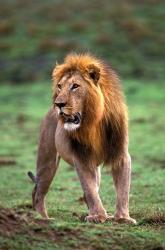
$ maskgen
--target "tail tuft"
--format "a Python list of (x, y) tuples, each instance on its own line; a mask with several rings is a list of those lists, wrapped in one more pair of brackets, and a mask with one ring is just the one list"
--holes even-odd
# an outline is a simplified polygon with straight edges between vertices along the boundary
[(29, 172), (27, 173), (31, 180), (36, 184), (37, 184), (36, 178), (32, 172), (31, 171), (27, 171)]

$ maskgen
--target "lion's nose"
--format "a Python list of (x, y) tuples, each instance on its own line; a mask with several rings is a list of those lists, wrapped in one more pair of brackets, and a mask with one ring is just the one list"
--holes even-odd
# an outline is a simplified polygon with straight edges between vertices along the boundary
[(66, 106), (66, 102), (55, 102), (55, 105), (61, 109), (61, 108)]

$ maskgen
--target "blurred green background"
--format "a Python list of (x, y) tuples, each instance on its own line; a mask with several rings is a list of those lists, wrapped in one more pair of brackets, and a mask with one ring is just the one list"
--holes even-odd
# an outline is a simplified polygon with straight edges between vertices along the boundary
[(165, 37), (164, 28), (165, 30), (164, 13), (164, 0), (147, 0), (143, 1), (135, 0), (124, 1), (120, 0), (106, 0), (102, 1), (94, 0), (73, 0), (69, 1), (65, 0), (51, 0), (43, 1), (21, 0), (6, 0), (0, 2), (0, 14), (1, 18), (0, 27), (0, 80), (18, 83), (23, 83), (31, 81), (51, 78), (51, 72), (56, 61), (61, 61), (66, 54), (71, 51), (89, 51), (104, 58), (124, 77), (131, 77), (155, 79), (164, 78), (164, 73), (163, 60), (165, 55), (164, 51)]
[[(165, 198), (164, 194), (165, 166), (165, 149), (164, 145), (165, 117), (165, 74), (163, 61), (165, 54), (165, 35), (164, 30), (165, 26), (164, 15), (165, 4), (163, 0), (131, 0), (127, 1), (117, 0), (67, 0), (35, 0), (0, 0), (0, 7), (0, 164), (0, 250), (40, 250), (45, 249), (52, 250), (56, 249), (67, 250), (77, 249), (98, 250), (110, 249), (117, 250), (165, 250)], [(82, 190), (74, 169), (61, 160), (59, 171), (53, 182), (46, 200), (49, 214), (55, 220), (50, 223), (39, 220), (39, 215), (32, 210), (31, 201), (31, 193), (33, 185), (27, 176), (27, 171), (31, 170), (35, 173), (37, 145), (40, 123), (51, 104), (51, 74), (56, 61), (61, 62), (67, 53), (72, 51), (83, 52), (89, 51), (104, 59), (119, 73), (128, 104), (130, 120), (130, 152), (133, 164), (132, 173), (132, 183), (130, 197), (130, 215), (138, 221), (136, 226), (116, 224), (112, 222), (96, 225), (85, 223), (82, 219), (87, 213), (87, 207), (81, 198)], [(115, 194), (112, 179), (104, 168), (102, 172), (102, 179), (100, 192), (103, 203), (109, 214), (114, 214), (115, 208)]]

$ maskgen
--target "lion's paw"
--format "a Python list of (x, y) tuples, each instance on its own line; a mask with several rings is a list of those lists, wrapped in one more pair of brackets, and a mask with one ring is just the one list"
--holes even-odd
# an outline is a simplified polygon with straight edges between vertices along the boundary
[(132, 224), (136, 225), (137, 224), (136, 220), (130, 217), (128, 218), (123, 218), (115, 219), (116, 222), (121, 223)]
[(95, 215), (89, 215), (85, 217), (85, 221), (87, 222), (94, 223), (104, 223), (107, 219), (107, 217), (103, 215), (99, 215), (97, 214)]
[(136, 220), (130, 217), (124, 218), (126, 217), (118, 217), (112, 216), (108, 216), (107, 220), (112, 221), (114, 221), (121, 224), (123, 223), (128, 224), (132, 224), (136, 225), (137, 224)]

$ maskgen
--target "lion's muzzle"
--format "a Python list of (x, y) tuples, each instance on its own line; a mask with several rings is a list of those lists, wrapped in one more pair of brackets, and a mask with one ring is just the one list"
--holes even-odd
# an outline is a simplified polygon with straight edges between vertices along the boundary
[(64, 128), (67, 130), (71, 131), (75, 130), (80, 127), (81, 121), (81, 114), (78, 112), (74, 114), (70, 115), (68, 115), (61, 111), (59, 115), (60, 115), (63, 120), (64, 124)]
[(81, 117), (80, 113), (77, 113), (72, 115), (68, 115), (61, 111), (60, 114), (63, 118), (64, 119), (64, 123), (69, 123), (80, 124), (81, 122)]

